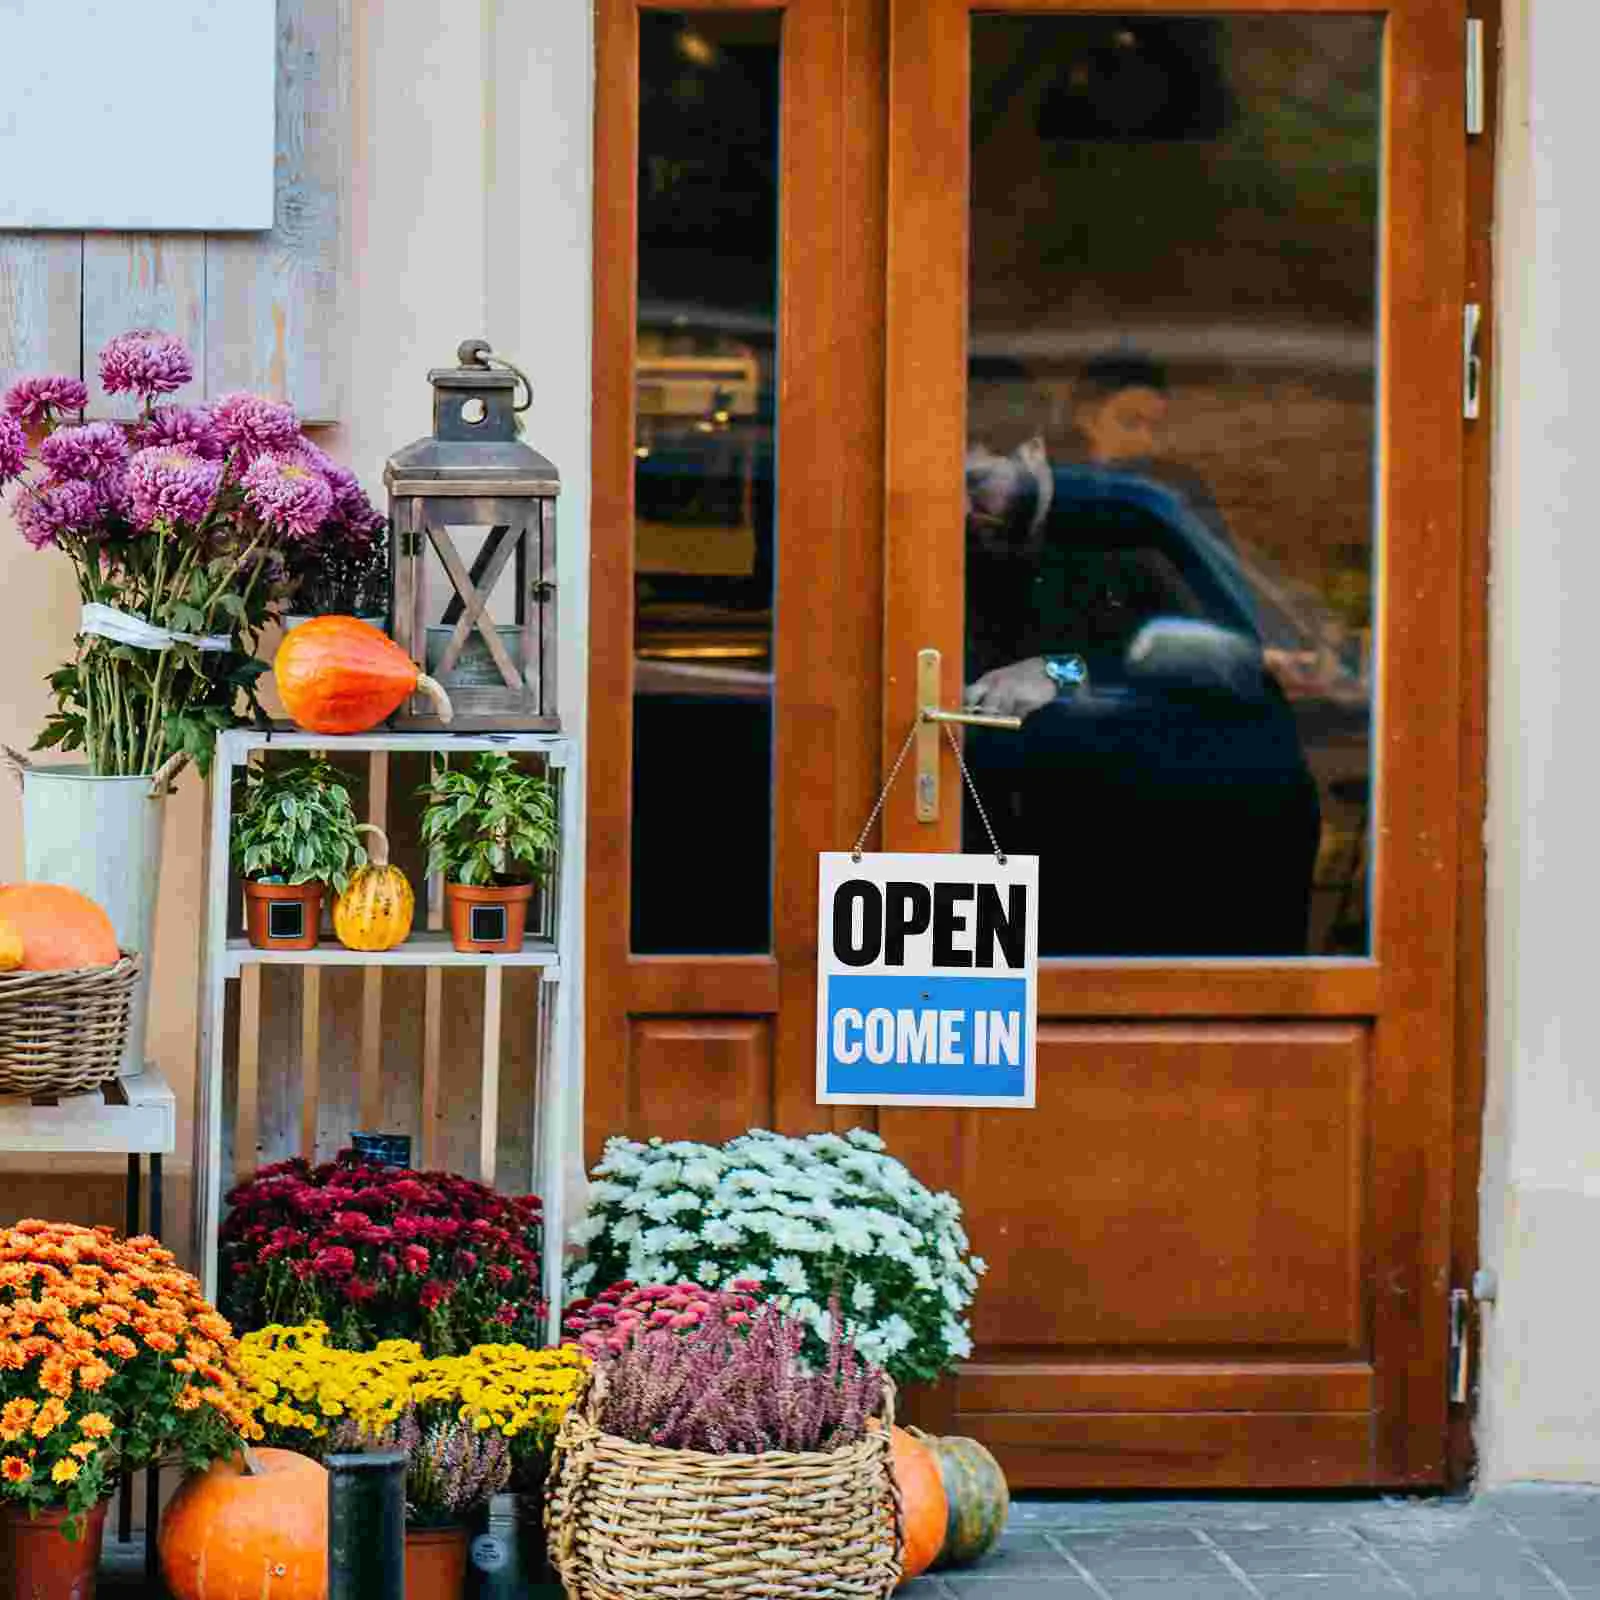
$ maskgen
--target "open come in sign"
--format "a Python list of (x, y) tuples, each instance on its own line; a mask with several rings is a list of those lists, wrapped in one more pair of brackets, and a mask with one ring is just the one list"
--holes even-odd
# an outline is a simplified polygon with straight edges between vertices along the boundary
[(818, 1047), (818, 1103), (1033, 1107), (1034, 1101), (1037, 996), (1037, 858), (942, 854), (824, 854), (820, 858)]

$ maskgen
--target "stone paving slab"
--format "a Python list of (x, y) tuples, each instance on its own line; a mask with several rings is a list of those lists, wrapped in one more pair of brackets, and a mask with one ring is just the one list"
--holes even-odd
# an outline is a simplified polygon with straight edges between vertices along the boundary
[[(1119, 1500), (1020, 1500), (998, 1551), (977, 1568), (925, 1578), (900, 1591), (911, 1600), (1406, 1600), (1600, 1600), (1600, 1490), (1527, 1487), (1491, 1492), (1468, 1499), (1401, 1500), (1388, 1498)], [(100, 1593), (107, 1600), (149, 1595), (138, 1573), (138, 1547), (110, 1548)]]

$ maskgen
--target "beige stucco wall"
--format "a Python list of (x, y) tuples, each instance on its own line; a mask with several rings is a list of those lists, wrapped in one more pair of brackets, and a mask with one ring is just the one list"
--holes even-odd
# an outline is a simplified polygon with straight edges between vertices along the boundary
[(1600, 11), (1570, 0), (1515, 0), (1508, 5), (1498, 241), (1500, 319), (1492, 605), (1489, 861), (1489, 1078), (1482, 1199), (1481, 1258), (1498, 1276), (1498, 1299), (1483, 1315), (1486, 1336), (1479, 1438), (1484, 1481), (1527, 1479), (1600, 1481), (1600, 1388), (1592, 1379), (1592, 1330), (1600, 1308), (1593, 1242), (1600, 1237), (1600, 1018), (1590, 1001), (1594, 980), (1592, 886), (1600, 869), (1600, 835), (1595, 829), (1594, 596), (1600, 592), (1600, 539), (1595, 534), (1600, 465), (1594, 446), (1592, 355), (1600, 345), (1600, 232), (1586, 159), (1592, 144), (1592, 61), (1600, 43)]
[[(566, 727), (580, 732), (585, 720), (587, 583), (590, 179), (592, 63), (591, 15), (587, 0), (477, 0), (366, 0), (353, 6), (349, 228), (339, 314), (346, 341), (348, 418), (323, 441), (379, 495), (386, 453), (429, 429), (428, 367), (451, 364), (460, 339), (482, 335), (528, 370), (535, 390), (526, 437), (561, 467), (565, 486), (559, 509), (562, 646), (557, 679)], [(189, 1164), (201, 899), (202, 785), (191, 771), (171, 806), (157, 931), (150, 1052), (178, 1091), (181, 1122), (175, 1173)], [(0, 512), (0, 681), (0, 742), (26, 749), (47, 712), (44, 675), (70, 654), (76, 610), (65, 560), (30, 551)], [(0, 880), (21, 875), (21, 838), (15, 785), (0, 781)], [(0, 1193), (27, 1194), (15, 1162), (0, 1163)], [(576, 985), (581, 958), (567, 967)]]

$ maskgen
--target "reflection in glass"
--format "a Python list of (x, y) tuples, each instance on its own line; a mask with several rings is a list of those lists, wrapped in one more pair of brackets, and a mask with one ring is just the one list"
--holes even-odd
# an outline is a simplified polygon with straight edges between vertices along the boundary
[(775, 13), (644, 12), (640, 14), (639, 222), (635, 456), (636, 584), (631, 948), (640, 953), (751, 953), (770, 949), (776, 268), (779, 20)]
[[(1370, 17), (983, 16), (973, 19), (966, 676), (971, 704), (1024, 716), (1020, 733), (970, 732), (968, 751), (1007, 848), (1041, 855), (1041, 950), (1047, 954), (1162, 956), (1368, 954), (1381, 21)], [(1088, 668), (1081, 688), (1063, 668), (1075, 656)], [(970, 815), (965, 847), (984, 848)]]

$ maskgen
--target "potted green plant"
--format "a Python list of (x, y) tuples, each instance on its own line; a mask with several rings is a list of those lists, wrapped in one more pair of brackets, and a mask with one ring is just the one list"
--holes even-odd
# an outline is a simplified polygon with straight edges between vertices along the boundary
[(367, 863), (349, 793), (336, 770), (320, 756), (308, 755), (274, 767), (248, 769), (243, 780), (243, 793), (236, 809), (232, 841), (233, 858), (244, 879), (247, 936), (255, 948), (312, 949), (318, 941), (324, 889), (342, 892), (354, 871)]
[(422, 838), (429, 851), (429, 872), (443, 874), (453, 944), (458, 951), (502, 953), (520, 949), (535, 887), (547, 876), (560, 837), (556, 787), (549, 778), (524, 771), (509, 753), (491, 751), (479, 754), (462, 767), (440, 767), (420, 792), (428, 804), (422, 818)]

